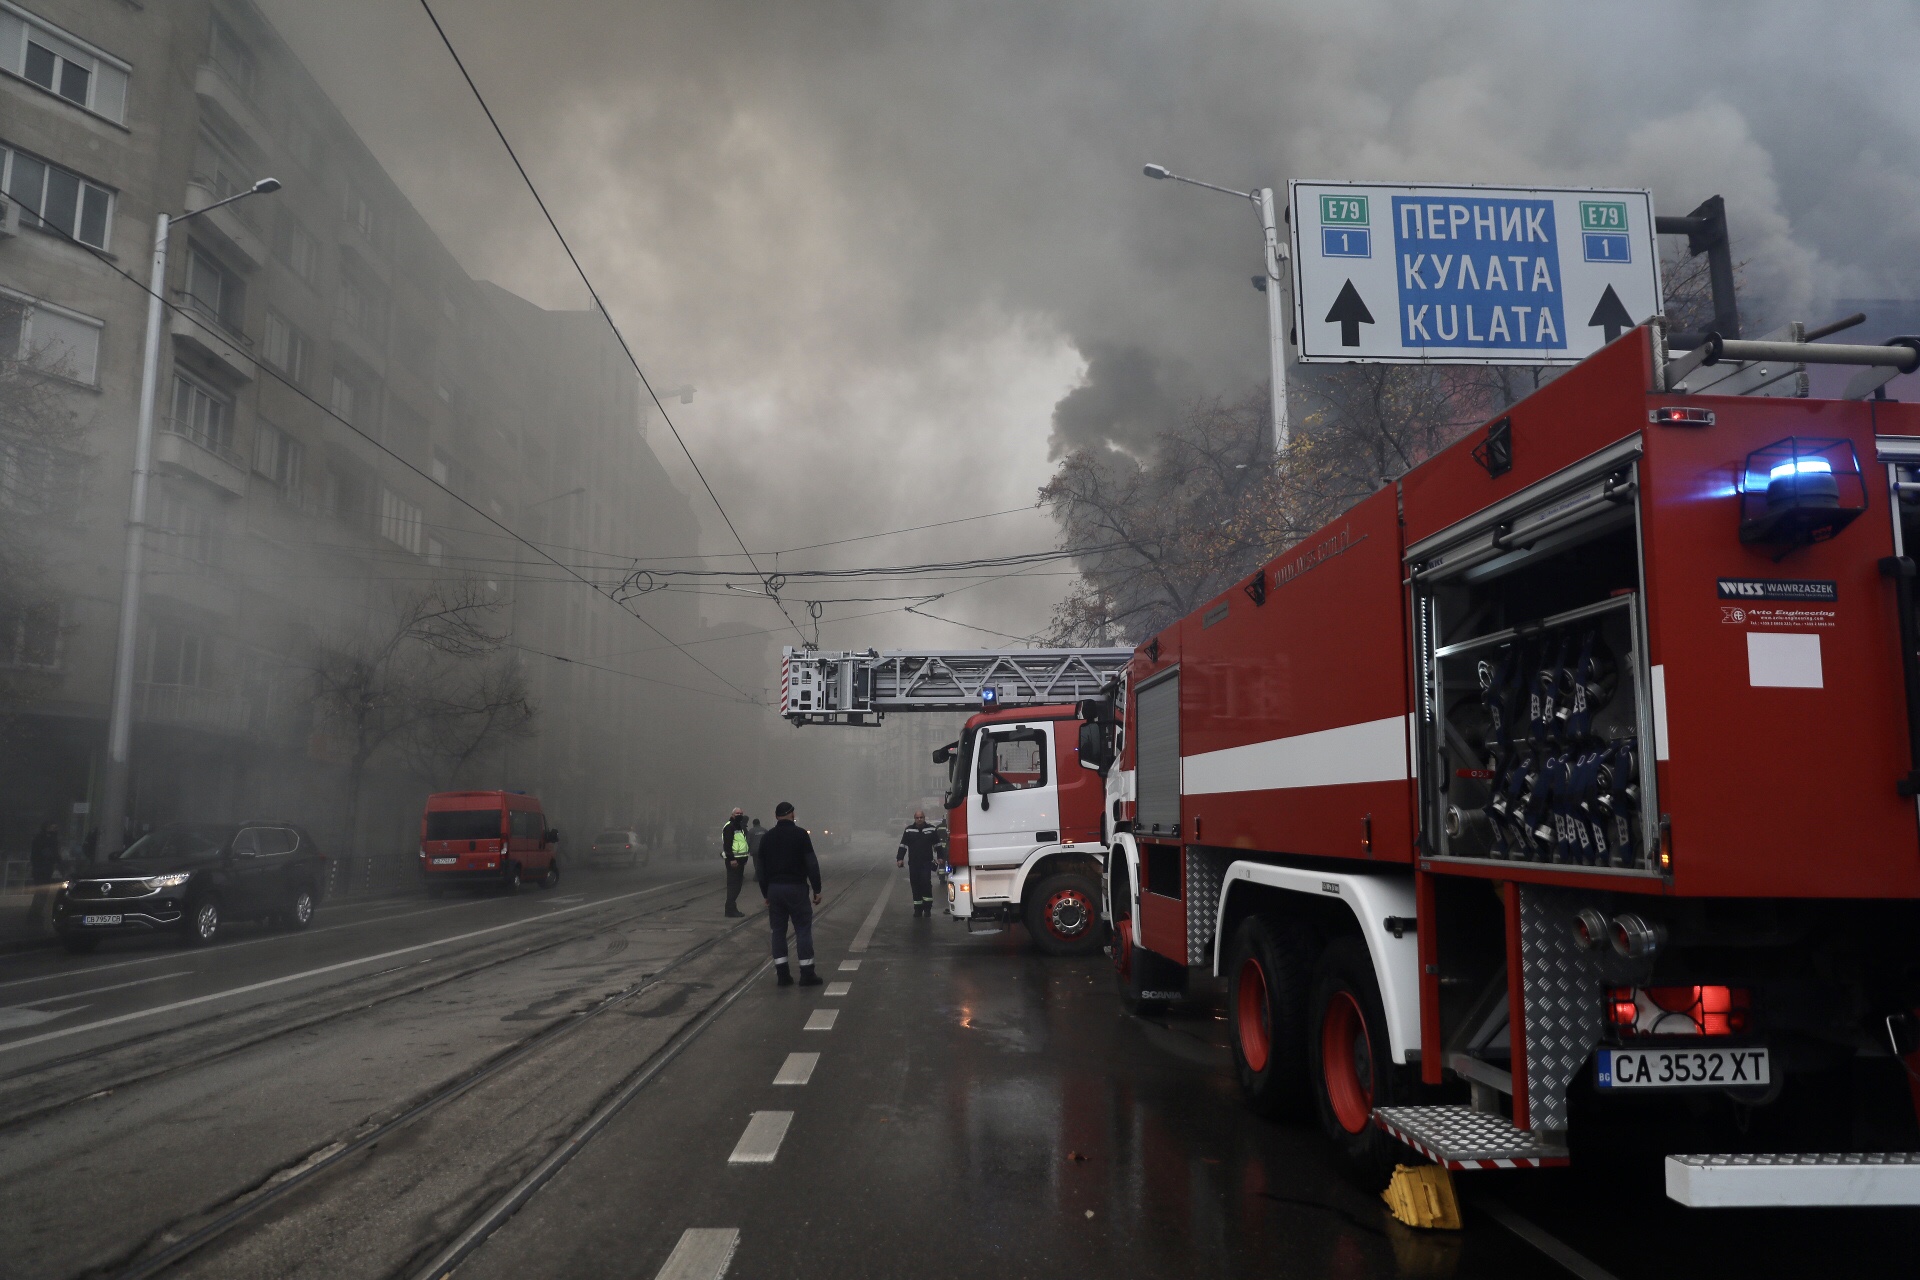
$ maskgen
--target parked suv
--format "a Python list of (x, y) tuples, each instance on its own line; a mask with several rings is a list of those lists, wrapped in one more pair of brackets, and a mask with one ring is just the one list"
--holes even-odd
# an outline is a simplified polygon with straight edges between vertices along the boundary
[(428, 797), (422, 818), (420, 866), (429, 897), (438, 897), (450, 886), (469, 886), (514, 891), (527, 879), (549, 889), (558, 884), (560, 873), (558, 850), (560, 832), (548, 828), (540, 800), (522, 793), (496, 790), (436, 793)]
[(595, 865), (622, 863), (629, 867), (635, 867), (645, 860), (638, 833), (628, 830), (609, 830), (597, 834), (588, 849), (588, 860)]
[(54, 928), (69, 951), (91, 952), (103, 936), (175, 930), (187, 946), (211, 943), (230, 920), (256, 919), (294, 930), (307, 928), (324, 893), (327, 861), (309, 834), (296, 824), (265, 821), (231, 825), (168, 825), (151, 832), (120, 851), (83, 866), (56, 895), (53, 907)]

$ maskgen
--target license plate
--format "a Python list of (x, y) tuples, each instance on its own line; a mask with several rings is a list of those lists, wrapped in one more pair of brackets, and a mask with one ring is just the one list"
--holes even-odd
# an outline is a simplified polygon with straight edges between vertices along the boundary
[(1764, 1048), (1724, 1048), (1718, 1049), (1652, 1048), (1600, 1050), (1597, 1056), (1597, 1087), (1605, 1089), (1629, 1089), (1718, 1088), (1764, 1086), (1770, 1083), (1770, 1052)]
[(105, 926), (122, 924), (123, 920), (123, 914), (93, 914), (83, 916), (81, 922), (85, 926)]
[(436, 857), (431, 859), (431, 864), (436, 866), (443, 865), (452, 865), (457, 863), (457, 857)]

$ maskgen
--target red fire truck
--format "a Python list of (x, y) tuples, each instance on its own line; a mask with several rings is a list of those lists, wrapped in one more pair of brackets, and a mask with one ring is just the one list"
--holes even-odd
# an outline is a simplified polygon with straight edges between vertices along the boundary
[[(1874, 346), (1718, 340), (1675, 354), (1657, 325), (1635, 329), (1136, 649), (1114, 707), (1121, 756), (1107, 783), (1117, 823), (1102, 896), (1125, 997), (1143, 1003), (1182, 998), (1195, 971), (1223, 979), (1237, 1075), (1254, 1111), (1312, 1113), (1358, 1172), (1379, 1181), (1413, 1150), (1450, 1169), (1562, 1166), (1596, 1131), (1629, 1121), (1660, 1135), (1668, 1194), (1685, 1205), (1920, 1204), (1920, 635), (1912, 544), (1920, 539), (1920, 407), (1865, 397), (1920, 362), (1920, 341)], [(1860, 365), (1845, 400), (1724, 394), (1810, 362)]]

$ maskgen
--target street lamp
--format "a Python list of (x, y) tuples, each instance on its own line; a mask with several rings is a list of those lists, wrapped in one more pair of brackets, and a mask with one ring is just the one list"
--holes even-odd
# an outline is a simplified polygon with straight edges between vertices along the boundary
[(120, 616), (115, 661), (102, 815), (97, 826), (104, 849), (120, 849), (128, 791), (133, 683), (141, 587), (147, 488), (150, 471), (162, 331), (166, 306), (164, 297), (170, 226), (242, 199), (279, 190), (282, 183), (267, 176), (248, 189), (176, 217), (163, 212), (157, 214), (135, 447)]
[(1285, 326), (1279, 287), (1283, 279), (1281, 269), (1286, 260), (1286, 252), (1280, 243), (1272, 189), (1263, 187), (1251, 192), (1239, 191), (1175, 174), (1160, 164), (1146, 164), (1143, 169), (1145, 176), (1159, 180), (1171, 180), (1235, 196), (1251, 202), (1263, 225), (1266, 259), (1266, 280), (1256, 279), (1267, 299), (1271, 372), (1273, 439), (1276, 456), (1285, 450), (1289, 441), (1284, 342)]

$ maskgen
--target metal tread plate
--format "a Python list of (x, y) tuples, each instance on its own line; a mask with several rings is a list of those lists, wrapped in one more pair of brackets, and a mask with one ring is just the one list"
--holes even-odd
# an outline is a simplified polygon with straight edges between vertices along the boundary
[(1850, 1153), (1796, 1153), (1679, 1154), (1665, 1157), (1666, 1191), (1671, 1200), (1693, 1207), (1920, 1206), (1920, 1152)]
[(1382, 1107), (1374, 1110), (1374, 1121), (1386, 1132), (1448, 1169), (1527, 1168), (1567, 1165), (1569, 1150), (1530, 1131), (1517, 1129), (1504, 1117), (1475, 1111), (1462, 1105)]

